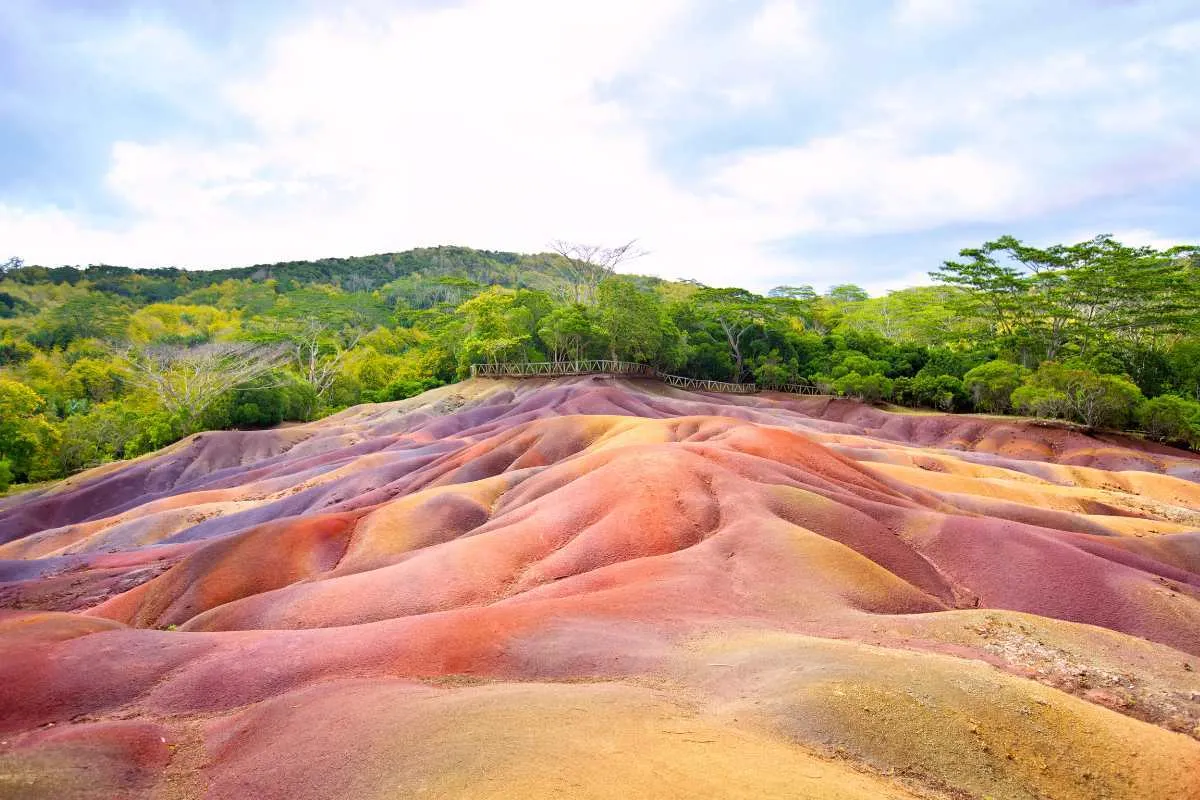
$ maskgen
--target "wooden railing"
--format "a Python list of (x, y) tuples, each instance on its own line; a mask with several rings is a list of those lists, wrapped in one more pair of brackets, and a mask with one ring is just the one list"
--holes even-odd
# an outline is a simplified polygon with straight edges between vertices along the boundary
[(699, 379), (662, 373), (658, 373), (657, 378), (667, 384), (692, 391), (702, 391), (741, 394), (753, 394), (759, 390), (755, 383), (736, 383)]
[(818, 387), (805, 384), (771, 384), (760, 386), (754, 383), (736, 383), (692, 378), (664, 373), (651, 366), (634, 362), (600, 359), (585, 359), (568, 361), (495, 363), (471, 364), (471, 377), (502, 378), (562, 377), (600, 374), (658, 379), (669, 385), (693, 391), (741, 394), (753, 394), (763, 390), (812, 395), (822, 394)]
[(598, 359), (546, 362), (525, 362), (482, 364), (471, 364), (471, 377), (556, 377), (598, 374), (622, 375), (636, 377), (658, 377), (658, 371), (648, 365), (632, 362)]

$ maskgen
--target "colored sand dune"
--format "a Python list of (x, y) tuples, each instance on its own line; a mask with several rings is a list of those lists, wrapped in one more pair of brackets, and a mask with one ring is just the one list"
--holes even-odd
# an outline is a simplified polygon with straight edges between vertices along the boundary
[(309, 425), (267, 431), (206, 433), (134, 462), (108, 466), (0, 504), (0, 798), (324, 798), (1200, 798), (1200, 459), (1145, 443), (996, 418), (891, 414), (847, 401), (769, 394), (741, 397), (686, 393), (654, 382), (594, 377), (554, 381), (474, 380), (397, 403), (359, 407)]

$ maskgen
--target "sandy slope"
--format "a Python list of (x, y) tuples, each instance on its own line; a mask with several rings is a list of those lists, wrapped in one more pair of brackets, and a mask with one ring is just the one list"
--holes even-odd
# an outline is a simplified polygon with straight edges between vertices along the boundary
[(0, 505), (0, 621), (0, 797), (288, 798), (377, 797), (1200, 798), (1200, 459), (1143, 443), (997, 419), (892, 414), (844, 401), (771, 395), (735, 398), (683, 393), (654, 383), (595, 378), (545, 382), (470, 381), (403, 402), (352, 409), (317, 423), (272, 431), (205, 433), (138, 461), (98, 470)]

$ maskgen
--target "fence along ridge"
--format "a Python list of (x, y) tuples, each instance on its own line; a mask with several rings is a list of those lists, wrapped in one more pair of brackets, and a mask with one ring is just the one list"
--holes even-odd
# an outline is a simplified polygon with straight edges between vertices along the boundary
[(799, 394), (817, 395), (822, 394), (817, 387), (804, 384), (778, 383), (759, 385), (755, 383), (740, 383), (698, 379), (664, 373), (649, 365), (639, 363), (605, 359), (582, 359), (567, 361), (487, 363), (470, 365), (471, 378), (480, 377), (563, 377), (602, 374), (657, 379), (669, 385), (690, 390), (737, 394), (754, 394), (764, 389)]

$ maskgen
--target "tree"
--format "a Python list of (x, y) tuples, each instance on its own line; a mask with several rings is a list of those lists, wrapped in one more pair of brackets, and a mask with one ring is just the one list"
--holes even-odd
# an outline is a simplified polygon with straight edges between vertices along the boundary
[(606, 336), (611, 358), (642, 363), (657, 363), (670, 336), (677, 334), (667, 320), (661, 303), (655, 294), (641, 289), (630, 280), (614, 277), (601, 282), (597, 292), (599, 325)]
[(1190, 397), (1195, 400), (1200, 401), (1200, 338), (1194, 338), (1177, 341), (1166, 354), (1171, 374), (1171, 382), (1176, 392)]
[(584, 358), (584, 354), (602, 344), (604, 331), (591, 316), (587, 308), (581, 305), (573, 304), (556, 308), (544, 317), (538, 330), (538, 335), (542, 342), (548, 347), (551, 360), (556, 361), (572, 359), (576, 360)]
[(495, 287), (459, 305), (457, 312), (464, 319), (465, 329), (460, 350), (460, 365), (464, 371), (468, 365), (481, 359), (488, 363), (497, 363), (512, 358), (524, 358), (532, 339), (534, 322), (532, 312), (526, 307), (517, 303), (517, 295), (513, 292)]
[(1088, 369), (1047, 362), (1028, 377), (1025, 384), (1012, 393), (1012, 402), (1019, 408), (1041, 415), (1072, 418), (1089, 427), (1117, 427), (1125, 425), (1134, 415), (1143, 398), (1137, 386), (1121, 376), (1100, 374)]
[(23, 259), (13, 256), (4, 262), (0, 262), (0, 277), (11, 270), (20, 269), (24, 264)]
[(732, 288), (716, 289), (706, 288), (698, 291), (693, 300), (700, 316), (710, 319), (718, 325), (725, 337), (734, 363), (732, 381), (740, 382), (745, 372), (743, 346), (745, 336), (752, 330), (763, 326), (774, 317), (772, 309), (758, 296), (744, 289)]
[(1200, 403), (1173, 395), (1163, 395), (1148, 400), (1138, 409), (1137, 418), (1141, 427), (1149, 437), (1162, 441), (1184, 444), (1194, 448), (1200, 447)]
[(39, 458), (44, 461), (56, 439), (55, 432), (42, 413), (45, 406), (44, 400), (34, 391), (20, 382), (0, 375), (0, 461), (7, 463), (11, 479), (24, 480), (37, 475)]
[(877, 374), (861, 375), (856, 372), (851, 372), (834, 381), (833, 388), (840, 395), (856, 397), (864, 402), (876, 402), (891, 397), (893, 390), (893, 382), (884, 376)]
[(1048, 386), (1025, 384), (1014, 391), (1011, 396), (1011, 402), (1014, 408), (1024, 413), (1028, 413), (1040, 418), (1064, 418), (1068, 416), (1071, 408), (1070, 400), (1065, 392)]
[(71, 297), (56, 307), (43, 312), (29, 338), (36, 345), (47, 348), (56, 347), (65, 347), (76, 339), (91, 338), (117, 342), (125, 339), (129, 318), (128, 307), (104, 294), (88, 291)]
[[(983, 247), (961, 249), (959, 255), (964, 261), (945, 261), (940, 269), (930, 273), (932, 278), (960, 290), (954, 297), (958, 312), (964, 316), (977, 317), (985, 321), (992, 333), (1006, 342), (1012, 341), (1025, 320), (1025, 307), (1022, 301), (1028, 290), (1027, 282), (1018, 268), (998, 262), (993, 253), (998, 246), (994, 243), (986, 243)], [(1027, 361), (1030, 354), (1022, 354)]]
[(292, 325), (285, 333), (287, 339), (283, 346), (287, 348), (290, 364), (301, 381), (311, 388), (314, 397), (318, 402), (323, 400), (339, 375), (344, 358), (361, 340), (364, 331), (352, 329), (335, 331), (327, 324), (318, 319), (309, 319)]
[(614, 275), (618, 266), (625, 261), (645, 255), (640, 251), (634, 250), (635, 240), (616, 247), (585, 244), (556, 240), (549, 245), (558, 258), (553, 262), (569, 288), (568, 300), (574, 303), (590, 305), (596, 303), (596, 291), (601, 283)]
[(827, 297), (838, 303), (854, 303), (863, 302), (869, 299), (869, 294), (862, 288), (854, 284), (841, 284), (831, 287), (826, 293)]
[(818, 295), (811, 285), (792, 286), (786, 285), (773, 287), (768, 293), (767, 297), (795, 300), (803, 302), (810, 302), (815, 300)]
[(910, 395), (917, 403), (944, 411), (953, 411), (959, 400), (965, 396), (962, 382), (957, 378), (951, 375), (941, 374), (935, 375), (928, 372), (922, 372), (914, 377), (908, 389)]
[(1145, 353), (1147, 344), (1155, 347), (1168, 338), (1192, 331), (1200, 321), (1200, 286), (1196, 248), (1183, 247), (1160, 251), (1147, 247), (1128, 247), (1105, 234), (1071, 246), (1055, 245), (1043, 249), (1031, 247), (1008, 235), (986, 243), (981, 247), (959, 251), (966, 261), (947, 261), (932, 277), (960, 290), (958, 311), (985, 320), (1003, 345), (1015, 351), (1024, 365), (1076, 356), (1088, 359), (1119, 342)]
[(970, 397), (975, 408), (986, 412), (1003, 413), (1011, 407), (1011, 395), (1022, 383), (1028, 371), (1018, 365), (1003, 360), (995, 360), (976, 367), (967, 372), (963, 379), (963, 387)]
[(283, 364), (287, 358), (287, 351), (281, 346), (246, 342), (218, 342), (189, 347), (170, 345), (154, 345), (128, 351), (126, 357), (131, 373), (131, 382), (154, 392), (170, 414), (179, 416), (190, 425), (220, 396), (238, 386), (250, 383)]

